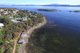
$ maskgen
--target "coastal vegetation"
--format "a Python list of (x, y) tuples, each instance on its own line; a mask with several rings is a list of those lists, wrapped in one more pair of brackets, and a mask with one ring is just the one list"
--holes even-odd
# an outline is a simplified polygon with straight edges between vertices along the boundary
[(41, 14), (34, 12), (29, 11), (25, 10), (27, 11), (23, 10), (21, 10), (6, 8), (2, 9), (0, 9), (0, 14), (1, 12), (0, 17), (0, 23), (4, 24), (4, 26), (0, 28), (0, 53), (6, 53), (4, 52), (9, 53), (18, 53), (18, 50), (17, 50), (19, 46), (19, 44), (17, 44), (18, 41), (20, 37), (20, 34), (24, 31), (26, 31), (32, 27), (37, 25), (38, 23), (42, 23), (43, 21), (43, 16)]

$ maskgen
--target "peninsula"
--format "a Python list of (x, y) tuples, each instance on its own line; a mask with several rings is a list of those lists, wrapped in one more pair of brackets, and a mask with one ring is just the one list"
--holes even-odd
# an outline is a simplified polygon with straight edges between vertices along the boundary
[(46, 20), (44, 16), (38, 13), (26, 10), (20, 10), (13, 8), (1, 8), (0, 11), (0, 53), (6, 53), (4, 52), (9, 53), (24, 53), (29, 52), (25, 50), (25, 47), (28, 42), (28, 40), (30, 37), (30, 36), (34, 30), (39, 28), (45, 25), (46, 24)]

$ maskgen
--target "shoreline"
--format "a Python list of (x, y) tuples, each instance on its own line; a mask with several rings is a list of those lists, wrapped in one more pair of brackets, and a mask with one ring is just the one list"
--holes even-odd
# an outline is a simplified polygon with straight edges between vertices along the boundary
[(25, 32), (23, 32), (20, 38), (21, 40), (18, 41), (23, 43), (21, 45), (20, 43), (19, 52), (20, 53), (27, 53), (27, 50), (26, 47), (27, 49), (26, 45), (30, 42), (28, 42), (30, 37), (31, 37), (32, 32), (34, 32), (34, 30), (35, 30), (42, 27), (43, 26), (47, 23), (47, 21), (45, 17), (43, 17), (43, 22), (42, 23), (38, 23), (37, 25), (32, 27), (28, 30)]

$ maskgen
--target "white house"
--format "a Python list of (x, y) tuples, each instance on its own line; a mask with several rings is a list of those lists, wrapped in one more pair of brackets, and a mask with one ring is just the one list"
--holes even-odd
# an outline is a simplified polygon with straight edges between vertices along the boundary
[(0, 23), (0, 28), (1, 28), (5, 25), (3, 23)]
[(10, 20), (15, 23), (19, 23), (21, 21), (18, 21), (15, 19)]

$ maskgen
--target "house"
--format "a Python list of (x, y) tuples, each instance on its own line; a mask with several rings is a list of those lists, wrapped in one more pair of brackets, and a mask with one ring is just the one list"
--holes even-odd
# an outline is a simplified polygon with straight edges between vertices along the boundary
[(0, 28), (1, 28), (5, 25), (3, 23), (0, 23)]
[(15, 23), (19, 23), (21, 21), (18, 21), (15, 19), (10, 20)]
[[(12, 22), (17, 23), (21, 22), (22, 21), (27, 21), (27, 17), (28, 19), (27, 15), (26, 17), (19, 18), (15, 18), (11, 19)], [(10, 18), (11, 18), (11, 17), (10, 16)]]

